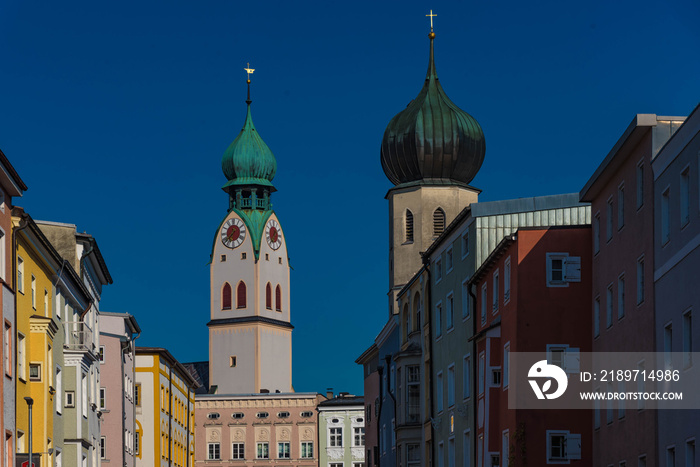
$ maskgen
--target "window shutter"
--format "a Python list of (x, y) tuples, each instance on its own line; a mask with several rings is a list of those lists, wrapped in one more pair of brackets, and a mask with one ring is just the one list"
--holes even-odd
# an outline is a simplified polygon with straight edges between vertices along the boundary
[(411, 211), (410, 210), (406, 210), (405, 231), (405, 241), (407, 242), (411, 242), (414, 240), (413, 225), (413, 215)]
[(445, 228), (446, 219), (445, 218), (445, 212), (441, 208), (437, 208), (433, 213), (434, 235), (436, 237), (442, 234)]
[(246, 308), (246, 286), (244, 282), (240, 282), (237, 288), (237, 308)]
[(581, 257), (567, 257), (564, 261), (565, 269), (564, 280), (568, 282), (581, 282)]
[(581, 460), (581, 434), (568, 434), (566, 438), (566, 457), (571, 460)]
[(229, 283), (225, 283), (223, 288), (222, 295), (222, 308), (223, 310), (227, 310), (231, 309), (232, 299), (232, 291), (231, 287)]
[(568, 348), (565, 352), (564, 370), (567, 373), (575, 374), (580, 372), (580, 353), (578, 348)]

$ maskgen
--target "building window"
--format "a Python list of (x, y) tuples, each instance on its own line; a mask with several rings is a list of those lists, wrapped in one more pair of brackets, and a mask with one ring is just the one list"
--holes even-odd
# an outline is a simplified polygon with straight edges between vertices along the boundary
[(637, 209), (642, 208), (644, 201), (644, 168), (643, 161), (640, 161), (637, 166), (636, 173), (636, 205)]
[(448, 407), (453, 407), (455, 403), (455, 367), (453, 363), (452, 365), (448, 367), (447, 380), (447, 399)]
[(244, 443), (232, 443), (232, 459), (236, 459), (240, 460), (245, 458), (245, 451), (244, 447), (245, 447)]
[(494, 314), (498, 311), (499, 303), (500, 288), (499, 273), (497, 269), (493, 275), (493, 284), (492, 307), (492, 311)]
[(666, 244), (669, 240), (670, 236), (670, 221), (669, 212), (670, 192), (670, 188), (667, 187), (662, 193), (661, 204), (661, 243), (662, 245)]
[(366, 445), (365, 444), (365, 428), (363, 427), (354, 427), (354, 446), (358, 447)]
[(62, 374), (61, 367), (57, 365), (56, 370), (56, 393), (55, 400), (56, 412), (60, 414), (62, 413), (62, 406), (63, 402), (62, 395)]
[(237, 357), (235, 356), (230, 356), (230, 360), (229, 363), (231, 368), (236, 367), (237, 363)]
[(440, 235), (444, 232), (445, 226), (445, 213), (442, 208), (438, 208), (433, 212), (433, 216), (434, 238)]
[(482, 287), (481, 300), (481, 323), (483, 326), (486, 322), (487, 308), (487, 285), (485, 282)]
[(448, 440), (448, 467), (455, 467), (455, 441), (453, 437)]
[(471, 360), (469, 355), (463, 357), (463, 362), (462, 387), (463, 391), (463, 399), (469, 399), (471, 392), (470, 390), (471, 386), (471, 379), (470, 375), (471, 365)]
[[(623, 400), (619, 400), (618, 403), (618, 419), (623, 419), (625, 416), (625, 401)], [(625, 393), (625, 385), (624, 381), (619, 381), (618, 384), (618, 390), (620, 394)]]
[(17, 261), (17, 291), (21, 293), (24, 293), (24, 262), (22, 258), (18, 256)]
[(41, 364), (39, 363), (30, 363), (29, 366), (29, 377), (30, 381), (41, 381)]
[(439, 338), (442, 334), (442, 330), (441, 326), (442, 322), (442, 305), (443, 304), (439, 303), (436, 305), (435, 322), (435, 329), (436, 337)]
[(688, 165), (683, 170), (680, 175), (680, 222), (681, 228), (688, 224), (690, 219), (689, 217), (690, 193), (689, 187), (690, 177), (690, 170)]
[(597, 296), (594, 301), (593, 316), (593, 328), (594, 326), (593, 333), (594, 337), (599, 336), (600, 332), (600, 298), (601, 297)]
[(687, 467), (695, 467), (696, 463), (695, 462), (695, 439), (691, 439), (686, 441), (685, 448), (685, 460), (686, 458), (685, 465)]
[(306, 411), (301, 413), (301, 417), (305, 418), (309, 418), (313, 416), (313, 412), (309, 411)]
[(511, 282), (511, 260), (509, 256), (505, 261), (504, 266), (504, 303), (508, 302), (510, 298)]
[(5, 321), (4, 328), (4, 355), (3, 357), (5, 373), (8, 377), (12, 378), (12, 369), (13, 365), (12, 360), (13, 353), (12, 352), (12, 343), (13, 337), (12, 328), (11, 324), (7, 321)]
[(644, 290), (645, 275), (644, 270), (644, 255), (637, 260), (637, 305), (641, 304), (644, 300), (645, 291)]
[(547, 253), (547, 287), (568, 287), (568, 282), (581, 282), (581, 257), (576, 257), (570, 256), (566, 253)]
[(100, 454), (100, 459), (106, 459), (106, 440), (104, 436), (100, 438), (100, 444), (99, 448)]
[(17, 357), (18, 377), (21, 379), (26, 379), (26, 347), (25, 336), (18, 332), (17, 339)]
[(594, 254), (597, 254), (600, 250), (600, 214), (601, 213), (597, 212), (594, 218), (593, 225), (593, 234), (594, 250)]
[(509, 385), (509, 371), (510, 349), (510, 343), (504, 345), (503, 360), (503, 386), (505, 390)]
[(232, 307), (232, 289), (230, 284), (227, 282), (225, 282), (222, 291), (222, 310), (230, 310)]
[(407, 423), (415, 423), (419, 422), (420, 412), (420, 367), (417, 365), (411, 365), (406, 367), (407, 405)]
[(672, 367), (673, 336), (672, 325), (673, 324), (669, 323), (664, 327), (664, 336), (663, 341), (664, 347), (664, 351), (665, 369), (671, 369)]
[(66, 391), (65, 394), (65, 407), (70, 408), (76, 407), (75, 406), (75, 395), (74, 391)]
[(484, 391), (484, 385), (485, 373), (485, 353), (482, 352), (479, 356), (478, 371), (478, 393), (483, 395)]
[(290, 443), (288, 442), (279, 442), (278, 445), (278, 458), (281, 459), (289, 459), (290, 457)]
[(467, 230), (462, 234), (461, 239), (462, 259), (469, 255), (469, 231)]
[(34, 275), (32, 275), (31, 278), (31, 299), (32, 307), (35, 311), (36, 309), (36, 279)]
[(207, 459), (210, 460), (219, 460), (221, 459), (220, 454), (220, 443), (209, 443), (207, 444), (208, 448), (208, 455)]
[(688, 309), (683, 315), (683, 364), (684, 368), (692, 367), (692, 354), (693, 350), (692, 333), (692, 311)]
[(618, 308), (618, 319), (622, 319), (625, 315), (625, 277), (623, 273), (618, 279), (618, 304), (617, 302)]
[(675, 447), (668, 447), (666, 453), (666, 467), (674, 467), (676, 466), (675, 457)]
[(140, 407), (141, 405), (141, 385), (142, 384), (138, 383), (134, 385), (134, 402), (136, 406)]
[(101, 364), (105, 363), (104, 362), (104, 356), (105, 348), (104, 346), (100, 346), (98, 354), (98, 359)]
[(447, 296), (446, 303), (446, 329), (449, 330), (454, 327), (454, 297), (452, 293)]
[(241, 255), (241, 260), (245, 260), (247, 258), (247, 254), (244, 252), (242, 252)]
[(226, 262), (226, 255), (223, 255), (223, 253), (220, 257), (220, 261), (222, 262)]
[(613, 323), (613, 286), (614, 285), (610, 284), (607, 289), (606, 300), (606, 307), (607, 311), (606, 316), (606, 324), (607, 328), (611, 327)]
[(267, 412), (259, 412), (256, 414), (256, 418), (263, 419), (265, 419), (269, 417), (269, 413)]
[(453, 267), (453, 249), (451, 245), (446, 251), (446, 272), (447, 274), (452, 271)]
[(101, 409), (105, 409), (106, 407), (106, 389), (104, 388), (100, 388), (99, 393), (99, 404), (100, 402), (99, 408)]
[(581, 434), (571, 434), (566, 431), (555, 431), (547, 430), (547, 462), (564, 462), (570, 460), (581, 460)]
[(238, 283), (237, 290), (237, 296), (236, 305), (237, 309), (246, 308), (247, 304), (246, 303), (246, 287), (245, 283), (242, 281)]
[(49, 311), (49, 299), (48, 290), (45, 289), (44, 292), (44, 316), (47, 317), (48, 317)]
[(405, 242), (414, 242), (414, 234), (413, 215), (411, 211), (407, 209), (405, 213)]
[(282, 311), (282, 297), (280, 284), (276, 286), (275, 295), (275, 307), (276, 311)]
[(606, 238), (608, 242), (612, 239), (613, 231), (613, 202), (612, 196), (607, 200), (606, 211)]
[(438, 258), (435, 262), (435, 271), (436, 283), (440, 282), (442, 278), (442, 263), (441, 258)]
[(257, 443), (257, 447), (256, 458), (259, 459), (269, 459), (269, 444), (266, 442), (259, 442)]
[(623, 229), (625, 221), (624, 208), (624, 183), (618, 187), (618, 207), (617, 211), (618, 213), (618, 230)]
[(332, 447), (342, 447), (342, 428), (338, 427), (334, 427), (330, 428), (330, 438), (329, 445)]
[(271, 310), (272, 308), (272, 288), (270, 283), (268, 282), (266, 285), (266, 309)]
[[(595, 399), (594, 404), (593, 412), (594, 416), (594, 429), (599, 429), (600, 427), (601, 416), (600, 409), (600, 401)], [(595, 392), (600, 392), (600, 388), (598, 386), (595, 390)]]
[(312, 458), (313, 458), (314, 455), (313, 450), (313, 442), (302, 442), (301, 445), (301, 458), (305, 459)]
[(470, 314), (470, 302), (471, 298), (469, 292), (468, 280), (465, 280), (462, 284), (461, 306), (462, 308), (462, 318), (465, 319), (469, 318)]

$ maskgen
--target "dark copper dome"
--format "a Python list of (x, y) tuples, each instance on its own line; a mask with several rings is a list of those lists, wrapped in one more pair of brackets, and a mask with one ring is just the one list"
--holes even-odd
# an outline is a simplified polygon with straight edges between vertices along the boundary
[(386, 128), (381, 147), (381, 162), (385, 174), (394, 185), (419, 181), (442, 184), (455, 182), (467, 185), (475, 176), (483, 163), (485, 151), (485, 140), (481, 127), (473, 117), (456, 106), (447, 96), (441, 86), (435, 70), (433, 47), (434, 34), (431, 33), (429, 66), (424, 86), (417, 97), (401, 112), (394, 116)]

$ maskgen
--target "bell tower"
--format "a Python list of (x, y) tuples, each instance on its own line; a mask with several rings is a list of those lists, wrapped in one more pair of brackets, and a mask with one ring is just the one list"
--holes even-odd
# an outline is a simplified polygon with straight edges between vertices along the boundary
[(272, 210), (271, 195), (276, 191), (272, 183), (277, 168), (275, 157), (254, 126), (251, 112), (250, 75), (254, 70), (247, 68), (248, 76), (247, 113), (241, 131), (225, 152), (222, 159), (222, 168), (227, 181), (222, 188), (228, 195), (228, 211), (216, 229), (210, 261), (210, 320), (207, 325), (209, 330), (209, 374), (211, 391), (220, 394), (243, 394), (265, 392), (292, 392), (292, 326), (290, 322), (290, 271), (286, 241), (277, 214)]
[(400, 290), (421, 267), (421, 252), (425, 251), (462, 209), (478, 200), (479, 190), (469, 185), (483, 163), (485, 152), (485, 139), (480, 125), (473, 117), (453, 103), (442, 88), (436, 72), (434, 56), (434, 40), (436, 36), (433, 30), (431, 13), (429, 64), (423, 87), (416, 98), (402, 111), (393, 117), (386, 128), (381, 145), (381, 165), (388, 179), (395, 185), (387, 194), (390, 221), (389, 240), (390, 287), (388, 294), (390, 315), (398, 313), (396, 295)]

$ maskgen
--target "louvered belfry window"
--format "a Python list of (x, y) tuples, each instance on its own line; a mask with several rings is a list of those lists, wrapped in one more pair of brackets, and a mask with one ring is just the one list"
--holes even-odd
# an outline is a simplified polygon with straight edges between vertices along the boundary
[(444, 232), (445, 228), (445, 212), (441, 208), (437, 208), (433, 213), (434, 235), (436, 237), (440, 235)]
[(238, 285), (237, 290), (237, 308), (246, 308), (246, 287), (245, 283), (241, 281)]
[(222, 310), (230, 310), (232, 305), (232, 289), (229, 283), (227, 282), (223, 285), (222, 296)]
[(411, 211), (407, 209), (405, 217), (405, 242), (414, 242), (414, 232), (413, 219), (413, 215)]
[(271, 284), (267, 282), (266, 289), (266, 309), (272, 309), (272, 293)]

